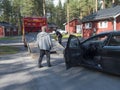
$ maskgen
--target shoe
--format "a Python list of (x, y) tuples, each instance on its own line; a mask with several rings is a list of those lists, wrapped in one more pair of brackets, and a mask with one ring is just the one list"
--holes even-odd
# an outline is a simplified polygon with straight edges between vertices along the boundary
[(51, 67), (53, 65), (48, 65), (48, 67)]
[(44, 66), (41, 65), (37, 67), (41, 68)]

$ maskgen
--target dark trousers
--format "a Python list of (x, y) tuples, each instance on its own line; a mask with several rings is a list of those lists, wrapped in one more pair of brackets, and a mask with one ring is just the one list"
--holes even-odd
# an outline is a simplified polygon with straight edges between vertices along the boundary
[(61, 45), (62, 43), (62, 38), (60, 37), (58, 37), (58, 41)]
[(50, 61), (50, 51), (48, 50), (40, 50), (40, 54), (38, 62), (39, 66), (41, 66), (42, 60), (44, 56), (45, 54), (47, 58), (47, 62), (48, 66), (51, 66)]

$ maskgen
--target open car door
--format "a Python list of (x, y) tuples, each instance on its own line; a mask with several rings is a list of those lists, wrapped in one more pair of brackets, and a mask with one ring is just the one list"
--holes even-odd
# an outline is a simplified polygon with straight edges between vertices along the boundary
[(80, 65), (81, 61), (81, 52), (82, 54), (80, 46), (80, 41), (76, 36), (72, 35), (71, 34), (68, 40), (67, 45), (64, 52), (64, 56), (66, 65), (67, 70), (68, 69), (72, 67)]

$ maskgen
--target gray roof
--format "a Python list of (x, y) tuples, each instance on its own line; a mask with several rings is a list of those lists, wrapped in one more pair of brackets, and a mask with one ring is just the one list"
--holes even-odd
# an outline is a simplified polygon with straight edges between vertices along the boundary
[(48, 27), (53, 27), (53, 28), (58, 26), (54, 23), (48, 23)]
[(16, 26), (6, 22), (0, 22), (0, 26), (9, 27), (15, 28)]
[(111, 18), (116, 17), (119, 15), (120, 15), (120, 5), (117, 5), (117, 6), (105, 9), (100, 10), (97, 12), (91, 14), (87, 16), (82, 19), (83, 22), (92, 21), (98, 20)]

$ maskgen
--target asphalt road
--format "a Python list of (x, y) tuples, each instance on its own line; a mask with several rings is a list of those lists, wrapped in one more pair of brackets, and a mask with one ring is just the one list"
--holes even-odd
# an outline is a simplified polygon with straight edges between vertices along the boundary
[(31, 58), (31, 57), (26, 50), (21, 50), (23, 51), (17, 54), (11, 55), (0, 56), (0, 90), (120, 90), (120, 77), (96, 71), (81, 67), (75, 67), (68, 70), (66, 70), (65, 64), (63, 59), (63, 55), (53, 54), (51, 54), (51, 59), (52, 67), (47, 67), (46, 61), (45, 58), (47, 57), (44, 57), (43, 64), (44, 67), (42, 68), (38, 68), (37, 65), (37, 57), (35, 58)]

